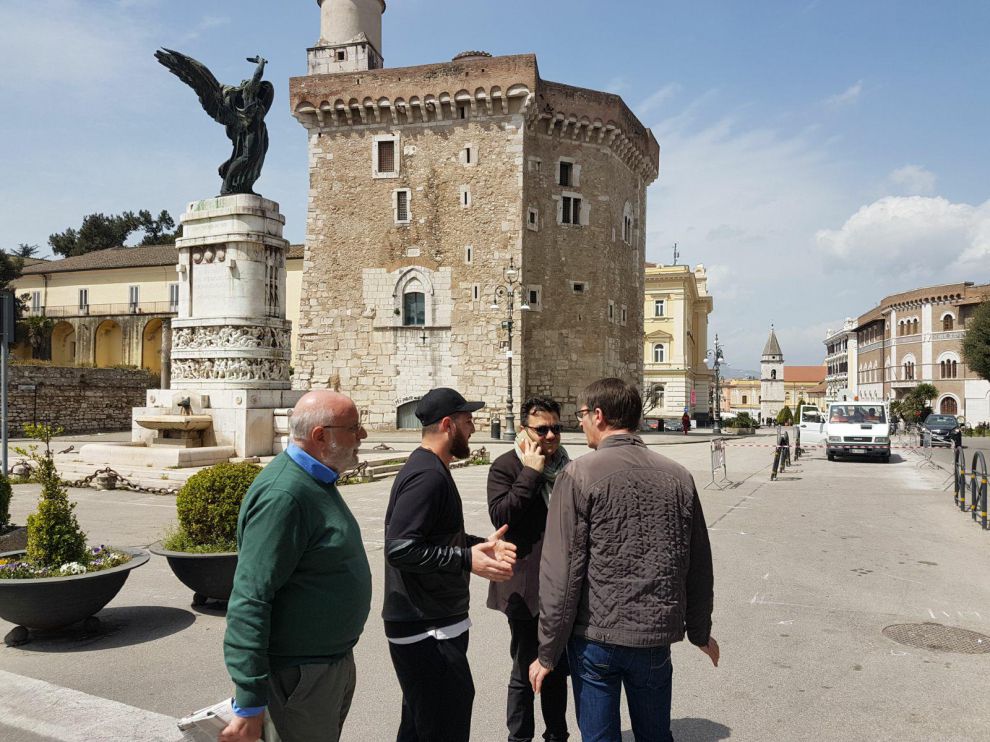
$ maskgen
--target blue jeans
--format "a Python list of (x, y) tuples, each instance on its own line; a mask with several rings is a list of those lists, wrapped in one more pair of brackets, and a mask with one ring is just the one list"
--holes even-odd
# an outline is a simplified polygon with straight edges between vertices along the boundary
[(621, 742), (620, 705), (621, 691), (625, 688), (634, 738), (638, 742), (673, 742), (670, 726), (672, 683), (672, 666), (669, 646), (650, 648), (634, 648), (598, 643), (574, 636), (568, 642), (568, 652), (578, 724), (583, 742)]

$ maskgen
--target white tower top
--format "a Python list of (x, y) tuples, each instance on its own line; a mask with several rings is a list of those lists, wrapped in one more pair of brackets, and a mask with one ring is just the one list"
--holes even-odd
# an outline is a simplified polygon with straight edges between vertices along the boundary
[(381, 68), (383, 63), (382, 54), (382, 17), (386, 8), (385, 0), (317, 0), (321, 13), (321, 34), (316, 49), (310, 52), (310, 74), (357, 71)]

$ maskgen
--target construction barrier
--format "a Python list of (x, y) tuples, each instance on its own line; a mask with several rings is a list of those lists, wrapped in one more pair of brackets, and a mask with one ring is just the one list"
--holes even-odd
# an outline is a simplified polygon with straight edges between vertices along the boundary
[[(720, 489), (730, 484), (727, 473), (725, 443), (725, 438), (716, 438), (711, 441), (711, 481), (706, 487), (706, 489), (713, 487)], [(716, 476), (721, 472), (721, 477)]]
[(771, 476), (771, 481), (776, 480), (779, 473), (786, 471), (786, 467), (790, 464), (790, 448), (789, 437), (786, 431), (782, 433), (778, 427), (777, 445), (774, 448), (774, 452)]
[(955, 449), (954, 464), (954, 502), (961, 510), (966, 511), (966, 506), (967, 472), (965, 451), (961, 448)]

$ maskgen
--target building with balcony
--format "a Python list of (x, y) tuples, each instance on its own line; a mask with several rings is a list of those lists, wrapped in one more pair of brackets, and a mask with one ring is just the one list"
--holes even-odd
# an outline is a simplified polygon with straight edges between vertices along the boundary
[(841, 329), (837, 330), (827, 329), (825, 341), (826, 351), (825, 363), (826, 369), (824, 402), (836, 401), (845, 392), (850, 391), (849, 367), (855, 368), (857, 363), (857, 321), (847, 317)]
[[(981, 302), (990, 299), (990, 284), (978, 285), (966, 282), (916, 289), (889, 296), (857, 319), (854, 327), (845, 327), (847, 376), (845, 387), (850, 394), (864, 400), (892, 401), (902, 398), (919, 383), (931, 383), (938, 389), (938, 396), (931, 401), (934, 410), (943, 414), (963, 415), (971, 425), (990, 420), (990, 383), (974, 374), (964, 363), (961, 348), (968, 320)], [(831, 367), (841, 359), (839, 332), (826, 339), (826, 364)], [(835, 378), (837, 390), (840, 377), (836, 373)]]
[(647, 263), (645, 267), (644, 325), (644, 362), (643, 389), (647, 396), (655, 389), (658, 405), (646, 413), (652, 417), (680, 418), (686, 409), (695, 420), (705, 422), (710, 418), (711, 395), (714, 376), (705, 364), (708, 341), (708, 317), (713, 309), (713, 298), (707, 290), (707, 274), (702, 264), (693, 269), (685, 265), (659, 265)]
[[(11, 284), (16, 295), (26, 301), (28, 316), (45, 316), (55, 322), (42, 356), (58, 365), (132, 366), (160, 373), (163, 347), (169, 347), (170, 319), (176, 315), (179, 301), (177, 274), (178, 251), (174, 245), (160, 246), (110, 248), (60, 260), (34, 261), (23, 269), (22, 276)], [(287, 257), (287, 296), (288, 320), (298, 319), (302, 267), (302, 246), (291, 248)], [(14, 358), (31, 358), (32, 349), (24, 343), (14, 348)]]

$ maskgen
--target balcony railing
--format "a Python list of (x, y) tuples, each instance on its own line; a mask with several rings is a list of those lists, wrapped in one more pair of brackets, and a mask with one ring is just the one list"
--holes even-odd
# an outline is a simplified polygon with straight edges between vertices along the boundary
[(53, 318), (59, 318), (97, 316), (145, 315), (176, 314), (178, 310), (178, 306), (167, 301), (159, 302), (89, 304), (84, 306), (74, 305), (55, 306), (32, 308), (28, 310), (28, 316), (45, 316)]

